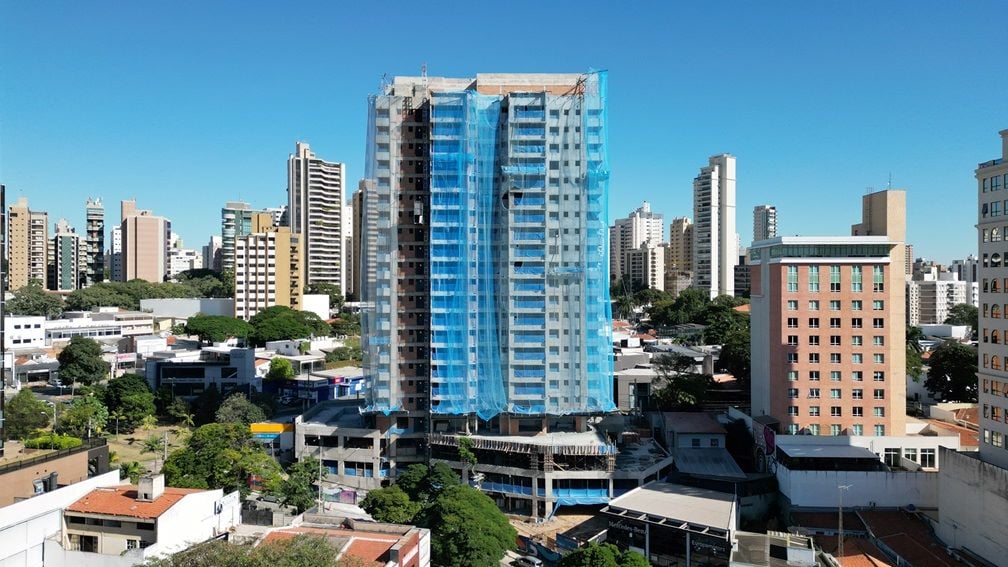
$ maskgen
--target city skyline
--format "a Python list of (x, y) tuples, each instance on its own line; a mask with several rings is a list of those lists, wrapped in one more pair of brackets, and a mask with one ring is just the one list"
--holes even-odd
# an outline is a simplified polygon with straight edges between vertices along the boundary
[[(363, 176), (366, 98), (378, 91), (382, 75), (417, 75), (426, 62), (428, 75), (463, 76), (479, 69), (580, 72), (591, 67), (608, 69), (611, 77), (612, 219), (623, 216), (645, 198), (667, 218), (690, 215), (691, 185), (697, 162), (724, 151), (739, 157), (738, 208), (744, 212), (763, 202), (775, 202), (784, 221), (780, 235), (842, 233), (840, 219), (857, 215), (854, 196), (889, 185), (908, 191), (908, 239), (919, 255), (947, 262), (976, 251), (971, 230), (936, 231), (925, 222), (932, 217), (951, 227), (967, 226), (974, 213), (968, 200), (947, 197), (971, 194), (969, 179), (989, 133), (1008, 126), (1008, 111), (1001, 102), (1008, 79), (985, 71), (990, 55), (1008, 50), (1004, 34), (974, 34), (968, 24), (1004, 9), (996, 3), (909, 10), (901, 4), (860, 8), (797, 5), (784, 18), (756, 7), (736, 6), (717, 37), (692, 28), (705, 7), (649, 5), (628, 13), (609, 13), (605, 4), (588, 4), (572, 15), (559, 4), (544, 9), (570, 18), (570, 24), (547, 31), (570, 49), (542, 50), (536, 41), (505, 52), (481, 44), (479, 28), (456, 26), (451, 37), (434, 37), (426, 52), (411, 52), (412, 38), (391, 34), (380, 44), (365, 41), (382, 19), (381, 7), (350, 10), (339, 19), (353, 23), (343, 35), (314, 34), (336, 10), (321, 5), (314, 22), (294, 21), (280, 7), (234, 13), (227, 4), (197, 7), (127, 6), (113, 12), (67, 3), (58, 10), (9, 3), (0, 10), (0, 63), (9, 79), (0, 89), (0, 177), (9, 189), (8, 202), (27, 195), (33, 207), (83, 230), (85, 200), (91, 195), (111, 204), (133, 197), (173, 222), (173, 230), (194, 246), (218, 231), (220, 207), (230, 200), (245, 200), (257, 209), (285, 203), (285, 162), (292, 141), (307, 141), (320, 156), (346, 163), (350, 187)], [(340, 60), (339, 78), (316, 77), (319, 83), (292, 96), (284, 84), (317, 63), (319, 56)], [(518, 11), (497, 14), (498, 25), (515, 31), (517, 41), (543, 36), (552, 17), (523, 22)], [(612, 35), (628, 38), (620, 45), (591, 42), (584, 28), (604, 19)], [(413, 26), (461, 24), (462, 17), (431, 9)], [(655, 128), (649, 106), (656, 96), (673, 102), (664, 128)], [(709, 61), (731, 61), (734, 71), (708, 81)], [(748, 222), (738, 223), (743, 245), (751, 239)], [(986, 76), (982, 89), (973, 87), (977, 76)], [(667, 52), (667, 59), (639, 56)], [(830, 30), (817, 25), (828, 16)], [(44, 19), (46, 27), (26, 25)], [(836, 214), (815, 214), (820, 207)]]

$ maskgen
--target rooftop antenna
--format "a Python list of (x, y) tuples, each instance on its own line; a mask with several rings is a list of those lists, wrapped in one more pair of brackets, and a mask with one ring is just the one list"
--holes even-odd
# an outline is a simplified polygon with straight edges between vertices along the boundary
[(425, 61), (421, 66), (421, 72), (422, 84), (425, 90), (426, 90), (428, 86), (427, 65)]

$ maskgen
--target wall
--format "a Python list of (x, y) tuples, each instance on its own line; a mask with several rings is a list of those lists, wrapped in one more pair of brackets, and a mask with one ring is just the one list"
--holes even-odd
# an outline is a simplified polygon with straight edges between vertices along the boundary
[(187, 318), (197, 314), (234, 317), (234, 299), (224, 298), (208, 298), (172, 299), (145, 299), (140, 301), (140, 310), (145, 311), (151, 311), (156, 318)]
[(935, 467), (940, 469), (941, 463), (939, 447), (947, 447), (957, 450), (961, 447), (958, 435), (950, 436), (912, 435), (875, 437), (865, 436), (798, 436), (778, 435), (776, 438), (778, 446), (811, 445), (825, 446), (848, 445), (865, 448), (882, 457), (886, 448), (914, 448), (918, 450), (918, 456), (921, 448), (929, 448), (936, 449), (935, 462)]
[[(158, 538), (155, 553), (160, 554), (173, 553), (187, 548), (193, 544), (204, 541), (226, 531), (240, 522), (240, 499), (236, 491), (225, 496), (221, 489), (217, 489), (188, 495), (166, 511), (158, 520), (157, 532)], [(220, 512), (216, 513), (219, 506)]]
[(119, 485), (119, 472), (115, 470), (39, 496), (0, 508), (0, 567), (41, 567), (43, 563), (43, 541), (50, 535), (59, 533), (61, 527), (62, 509), (79, 499), (95, 488), (114, 486)]
[(940, 520), (935, 533), (945, 544), (955, 548), (966, 548), (994, 564), (1003, 563), (1004, 558), (1008, 556), (1008, 542), (1005, 538), (1005, 527), (1008, 523), (1008, 470), (984, 462), (973, 456), (968, 456), (951, 450), (943, 449), (940, 456), (945, 464), (940, 473)]
[(776, 473), (782, 495), (788, 498), (792, 506), (836, 508), (839, 502), (838, 486), (851, 485), (843, 496), (844, 506), (868, 507), (873, 505), (881, 507), (900, 507), (912, 504), (919, 508), (937, 508), (939, 504), (939, 473), (933, 472), (830, 471), (791, 471), (780, 464)]
[(37, 316), (14, 316), (5, 318), (5, 348), (9, 350), (45, 348), (46, 336), (45, 329), (45, 317)]
[(301, 296), (301, 310), (316, 313), (323, 321), (330, 319), (330, 305), (329, 296), (324, 294), (306, 294)]
[[(53, 472), (58, 472), (57, 484), (62, 485), (78, 482), (87, 479), (88, 467), (88, 451), (84, 450), (74, 454), (44, 462), (34, 464), (0, 475), (0, 506), (6, 506), (12, 504), (18, 499), (31, 497), (34, 493), (33, 481), (47, 477)], [(44, 453), (39, 451), (40, 456)]]

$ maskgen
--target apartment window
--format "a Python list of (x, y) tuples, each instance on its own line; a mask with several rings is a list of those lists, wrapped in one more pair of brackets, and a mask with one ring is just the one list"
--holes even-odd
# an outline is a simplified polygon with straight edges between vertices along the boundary
[(830, 267), (830, 292), (839, 292), (841, 284), (840, 271), (840, 266), (834, 265)]
[(788, 415), (791, 417), (797, 417), (798, 415), (799, 410), (798, 406), (789, 406), (788, 411)]
[(838, 388), (832, 388), (834, 389), (830, 389), (830, 398), (833, 399), (841, 399), (841, 390)]
[[(1001, 421), (1001, 408), (997, 406), (990, 406), (990, 419), (994, 421)], [(1005, 413), (1008, 414), (1008, 412)]]
[(873, 372), (873, 381), (880, 382), (884, 382), (885, 380), (884, 372), (882, 371), (877, 371)]
[(922, 448), (920, 451), (920, 458), (921, 456), (920, 464), (922, 467), (929, 468), (935, 468), (935, 462), (936, 450), (932, 448)]
[(127, 539), (127, 549), (137, 549), (139, 546), (139, 540), (135, 539)]
[(820, 371), (816, 370), (811, 370), (813, 371), (809, 371), (809, 380), (812, 381), (820, 381)]
[(863, 304), (862, 300), (852, 300), (851, 303), (851, 309), (855, 311), (858, 311), (862, 310)]
[(793, 382), (798, 380), (798, 371), (795, 371), (791, 370), (793, 371), (788, 371), (787, 374), (788, 380)]
[(863, 417), (863, 407), (861, 406), (855, 406), (853, 407), (852, 408), (852, 416), (858, 418)]
[(809, 391), (809, 395), (808, 397), (812, 399), (819, 399), (820, 397), (820, 389), (818, 388), (810, 388)]
[(851, 288), (853, 292), (859, 292), (863, 291), (862, 278), (862, 266), (852, 266), (852, 275)]
[(840, 328), (841, 324), (841, 319), (838, 317), (834, 318), (830, 318), (830, 328)]
[(840, 346), (841, 344), (841, 337), (838, 335), (831, 335), (830, 338), (830, 345), (833, 346)]
[(873, 354), (873, 362), (877, 364), (883, 364), (884, 362), (884, 354), (882, 353), (877, 353)]
[(873, 318), (873, 328), (880, 329), (880, 328), (884, 328), (884, 318)]
[(885, 436), (885, 426), (880, 424), (878, 424), (874, 426), (874, 434), (875, 436), (880, 437)]
[(862, 346), (862, 336), (858, 335), (855, 335), (851, 337), (852, 341), (852, 346)]
[(880, 336), (876, 335), (877, 336), (873, 336), (873, 346), (884, 346), (884, 336)]
[(853, 424), (851, 430), (852, 428), (852, 435), (857, 436), (862, 436), (863, 434), (863, 425), (859, 424)]
[(820, 416), (820, 407), (818, 406), (810, 406), (809, 409), (809, 415), (813, 417), (817, 417)]
[(885, 390), (883, 389), (874, 389), (873, 391), (873, 395), (875, 400), (881, 400), (885, 399)]
[(853, 353), (851, 359), (853, 364), (862, 364), (863, 360), (863, 354), (861, 353)]
[(796, 364), (798, 361), (798, 354), (796, 353), (787, 353), (787, 363), (792, 364)]
[(878, 418), (885, 417), (885, 412), (884, 407), (874, 407), (873, 410), (873, 415)]
[(830, 372), (830, 380), (836, 382), (842, 381), (841, 380), (841, 375), (842, 377), (841, 371), (840, 371), (835, 370)]
[(817, 335), (811, 335), (807, 338), (809, 338), (809, 345), (812, 346), (819, 346), (820, 344), (820, 337)]
[(873, 292), (884, 292), (884, 273), (882, 265), (873, 265)]
[(798, 301), (796, 300), (788, 300), (787, 303), (787, 309), (791, 311), (794, 311), (798, 309)]
[(817, 424), (810, 424), (808, 430), (809, 428), (809, 434), (812, 435), (819, 435), (820, 433), (820, 426)]
[(819, 328), (819, 318), (815, 317), (816, 318), (809, 318), (808, 320), (809, 328), (815, 329)]
[(793, 399), (797, 399), (799, 396), (799, 390), (796, 388), (789, 388), (788, 390), (788, 394), (789, 398)]
[(787, 430), (789, 435), (797, 435), (799, 431), (798, 425), (796, 424), (789, 424)]
[(908, 460), (915, 462), (917, 462), (917, 448), (904, 448), (904, 457)]
[(829, 309), (832, 311), (836, 311), (840, 310), (841, 306), (841, 304), (840, 300), (830, 300), (829, 303)]
[(841, 430), (841, 425), (837, 424), (832, 424), (830, 427), (830, 431), (832, 436), (837, 436), (841, 435), (842, 429)]
[(817, 300), (810, 300), (808, 303), (808, 309), (812, 311), (818, 311), (820, 307), (820, 302)]
[(852, 390), (852, 399), (859, 400), (863, 399), (863, 389), (858, 388)]
[(797, 346), (798, 344), (798, 336), (796, 335), (788, 335), (787, 338), (787, 345), (790, 346)]
[(809, 358), (808, 356), (809, 363), (816, 364), (818, 364), (820, 361), (819, 353), (809, 353)]
[(790, 328), (797, 328), (798, 326), (798, 318), (787, 318), (787, 327)]
[(841, 417), (842, 413), (841, 406), (831, 406), (831, 417)]
[(852, 318), (851, 321), (852, 328), (859, 329), (863, 327), (863, 319), (861, 318)]
[(787, 266), (787, 292), (798, 292), (798, 266)]
[(885, 309), (884, 308), (884, 300), (873, 300), (872, 304), (873, 310), (877, 310), (876, 311)]
[(808, 285), (808, 290), (811, 292), (819, 292), (819, 266), (809, 266), (808, 271), (808, 276), (809, 280)]

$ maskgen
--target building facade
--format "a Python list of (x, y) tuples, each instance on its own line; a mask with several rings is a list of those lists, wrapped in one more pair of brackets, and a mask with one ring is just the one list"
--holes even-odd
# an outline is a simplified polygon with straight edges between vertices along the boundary
[(221, 270), (234, 270), (235, 264), (235, 244), (237, 239), (250, 234), (264, 232), (273, 226), (278, 226), (276, 220), (278, 216), (277, 212), (268, 210), (262, 211), (253, 210), (248, 203), (237, 201), (239, 202), (227, 202), (221, 211)]
[(88, 245), (65, 219), (60, 219), (56, 225), (55, 232), (50, 241), (49, 251), (48, 255), (50, 259), (48, 270), (48, 289), (55, 291), (71, 291), (81, 288), (86, 282), (89, 268)]
[(943, 324), (949, 315), (950, 309), (956, 305), (971, 302), (972, 284), (963, 281), (959, 281), (955, 273), (946, 271), (938, 272), (936, 268), (931, 268), (930, 273), (923, 274), (923, 279), (913, 279), (906, 282), (907, 314), (908, 324), (916, 326), (921, 325)]
[[(883, 236), (852, 237), (781, 237), (756, 243), (750, 250), (751, 274), (752, 370), (752, 416), (769, 416), (780, 422), (780, 432), (791, 434), (874, 436), (901, 435), (905, 432), (905, 330), (903, 308), (903, 262), (892, 263), (892, 251), (898, 244)], [(898, 303), (893, 301), (892, 287), (899, 288)]]
[(8, 226), (8, 244), (9, 266), (8, 285), (10, 290), (17, 290), (34, 280), (44, 287), (48, 282), (48, 250), (49, 246), (48, 227), (48, 216), (46, 212), (33, 211), (29, 209), (28, 198), (22, 197), (14, 204), (9, 207)]
[(250, 234), (237, 239), (235, 249), (235, 317), (247, 320), (263, 309), (276, 305), (300, 309), (304, 282), (302, 249), (298, 238), (286, 227), (278, 227), (267, 231)]
[(637, 250), (643, 244), (650, 243), (651, 247), (663, 242), (664, 220), (663, 214), (652, 212), (649, 202), (645, 201), (640, 207), (629, 214), (626, 218), (616, 219), (611, 227), (609, 240), (611, 249), (610, 278), (614, 280), (629, 274), (629, 269), (624, 263), (625, 255), (632, 250)]
[(777, 214), (776, 207), (771, 205), (759, 205), (754, 207), (753, 218), (753, 242), (774, 238), (777, 236)]
[(711, 298), (721, 295), (734, 295), (734, 268), (737, 263), (738, 245), (736, 230), (736, 168), (735, 157), (727, 154), (709, 157), (708, 165), (702, 168), (693, 183), (694, 199), (693, 255), (694, 287), (708, 291)]
[[(366, 184), (362, 179), (352, 197), (351, 206), (352, 215), (351, 248), (351, 259), (352, 265), (349, 270), (351, 277), (347, 284), (347, 294), (352, 293), (360, 298), (361, 283), (363, 275), (361, 271), (362, 266), (361, 259), (363, 235), (364, 191)], [(374, 274), (367, 276), (373, 278)]]
[(87, 199), (85, 206), (86, 218), (85, 245), (86, 249), (85, 260), (87, 266), (83, 286), (88, 286), (105, 280), (104, 262), (105, 248), (105, 231), (104, 208), (100, 198)]
[(687, 217), (677, 217), (671, 222), (666, 259), (666, 266), (670, 268), (674, 267), (676, 271), (687, 272), (692, 272), (693, 250), (693, 226), (691, 220)]
[(638, 282), (646, 288), (664, 291), (666, 270), (665, 261), (667, 247), (659, 245), (652, 241), (647, 241), (634, 248), (624, 252), (622, 266), (625, 275), (629, 277), (631, 282)]
[(171, 235), (171, 223), (165, 218), (153, 215), (150, 210), (137, 210), (135, 200), (123, 200), (121, 204), (122, 271), (120, 281), (129, 281), (135, 279), (140, 279), (150, 282), (163, 282), (168, 272)]
[(208, 244), (202, 246), (202, 267), (220, 272), (222, 269), (223, 260), (222, 255), (222, 246), (221, 237), (215, 235), (210, 237)]
[(121, 225), (112, 228), (110, 232), (111, 245), (110, 252), (110, 276), (112, 281), (123, 281), (123, 265), (122, 242), (122, 230)]
[(290, 155), (288, 161), (288, 214), (291, 233), (298, 236), (303, 250), (305, 285), (313, 283), (330, 283), (339, 285), (341, 290), (346, 288), (343, 279), (343, 217), (345, 172), (345, 164), (322, 160), (313, 153), (307, 143), (297, 142), (295, 154)]

